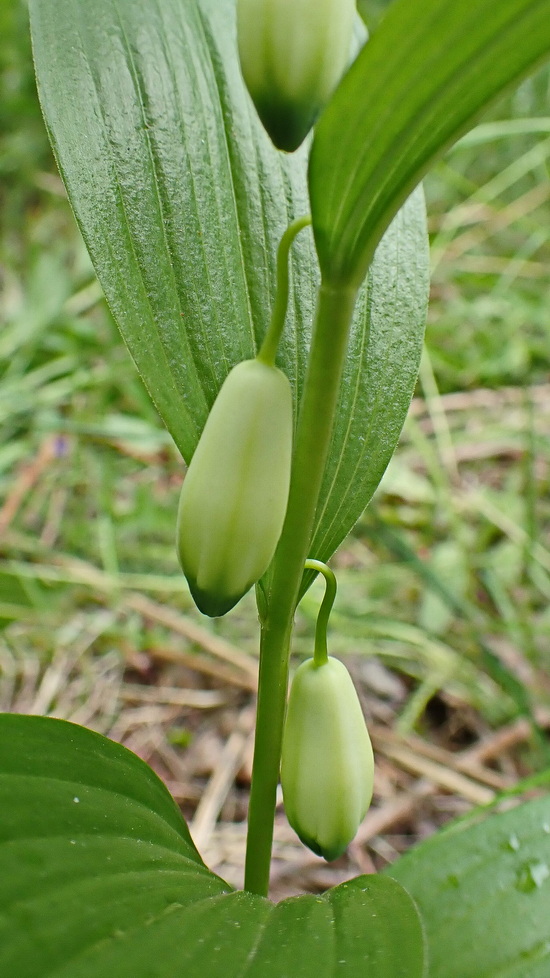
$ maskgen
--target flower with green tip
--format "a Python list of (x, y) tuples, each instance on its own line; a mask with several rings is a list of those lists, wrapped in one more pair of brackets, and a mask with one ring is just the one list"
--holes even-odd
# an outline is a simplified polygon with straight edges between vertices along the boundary
[(292, 152), (300, 145), (328, 100), (349, 63), (356, 6), (355, 0), (237, 0), (237, 31), (240, 62), (244, 79), (262, 123), (277, 148)]
[(374, 764), (372, 746), (357, 694), (348, 671), (342, 662), (330, 656), (319, 665), (311, 658), (302, 663), (296, 671), (291, 688), (284, 731), (281, 774), (285, 811), (289, 822), (304, 844), (329, 861), (341, 855), (354, 837), (371, 801), (373, 786)]
[(177, 545), (179, 560), (198, 608), (205, 614), (214, 617), (228, 612), (264, 573), (272, 559), (281, 533), (288, 500), (292, 444), (292, 398), (290, 385), (285, 375), (276, 367), (255, 359), (244, 361), (232, 369), (221, 388), (207, 420), (184, 481), (180, 498), (177, 527)]

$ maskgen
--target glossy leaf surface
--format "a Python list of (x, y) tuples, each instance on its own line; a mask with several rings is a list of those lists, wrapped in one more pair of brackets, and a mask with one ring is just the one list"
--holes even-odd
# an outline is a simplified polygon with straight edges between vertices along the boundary
[(425, 927), (430, 965), (429, 978), (547, 978), (550, 972), (550, 798), (546, 797), (520, 806), (504, 814), (492, 816), (480, 824), (464, 828), (459, 827), (429, 840), (398, 861), (388, 872), (405, 886), (417, 902)]
[[(103, 287), (126, 342), (163, 419), (186, 460), (190, 460), (209, 409), (227, 373), (236, 362), (253, 355), (266, 331), (274, 295), (276, 251), (281, 234), (293, 218), (308, 213), (307, 147), (290, 157), (275, 151), (257, 119), (237, 67), (234, 0), (157, 0), (151, 4), (136, 0), (30, 0), (38, 88), (52, 142), (69, 195)], [(417, 194), (392, 226), (376, 257), (369, 282), (359, 300), (333, 443), (319, 511), (314, 553), (325, 560), (345, 536), (367, 504), (392, 453), (406, 414), (418, 368), (427, 293), (427, 250), (423, 201)], [(310, 230), (302, 232), (293, 246), (290, 306), (278, 363), (290, 379), (297, 405), (302, 387), (318, 280), (318, 267)]]
[(420, 922), (413, 904), (401, 886), (388, 879), (364, 876), (338, 887), (322, 897), (305, 896), (274, 905), (263, 898), (232, 890), (202, 864), (175, 803), (154, 773), (131, 752), (86, 729), (59, 720), (0, 714), (0, 974), (22, 978), (225, 978), (360, 978), (371, 973), (379, 978), (421, 978), (423, 949)]

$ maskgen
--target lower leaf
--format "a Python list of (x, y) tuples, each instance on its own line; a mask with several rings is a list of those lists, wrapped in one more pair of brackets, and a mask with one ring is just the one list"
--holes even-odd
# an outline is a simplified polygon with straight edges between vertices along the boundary
[(153, 772), (128, 750), (94, 733), (62, 720), (0, 714), (0, 974), (15, 978), (263, 978), (421, 978), (423, 971), (423, 936), (416, 908), (402, 886), (388, 878), (365, 875), (335, 888), (323, 896), (302, 896), (274, 905), (266, 899), (232, 889), (203, 865), (175, 802)]
[(550, 798), (546, 797), (522, 805), (511, 811), (490, 817), (481, 823), (465, 828), (458, 826), (430, 839), (399, 860), (388, 872), (406, 887), (417, 903), (425, 926), (431, 978), (547, 978), (550, 973)]

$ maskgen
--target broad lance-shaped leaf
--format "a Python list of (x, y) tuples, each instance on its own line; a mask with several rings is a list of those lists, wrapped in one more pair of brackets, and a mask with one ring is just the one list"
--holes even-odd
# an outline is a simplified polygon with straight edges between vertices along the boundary
[(473, 124), (481, 111), (506, 88), (550, 56), (550, 0), (395, 0), (329, 103), (316, 128), (310, 163), (310, 188), (313, 223), (323, 276), (328, 283), (361, 283), (383, 233), (396, 212), (437, 156)]
[[(214, 398), (232, 365), (255, 354), (268, 325), (274, 290), (277, 245), (290, 220), (309, 211), (305, 149), (291, 156), (276, 152), (257, 119), (238, 68), (234, 0), (93, 0), (30, 0), (31, 18), (39, 91), (51, 139), (72, 204), (108, 300), (129, 349), (165, 423), (186, 460), (190, 460)], [(336, 428), (320, 504), (314, 553), (325, 560), (330, 555), (366, 506), (393, 451), (406, 414), (418, 366), (427, 287), (426, 231), (422, 200), (414, 197), (385, 237), (357, 307)], [(311, 232), (303, 230), (293, 246), (290, 306), (278, 361), (291, 382), (296, 406), (302, 387), (319, 275)]]
[(489, 816), (480, 824), (455, 826), (418, 846), (388, 869), (388, 874), (403, 884), (415, 899), (423, 920), (427, 941), (430, 978), (548, 978), (550, 972), (550, 799), (547, 795), (502, 814)]
[[(46, 4), (32, 1), (31, 22), (39, 92), (52, 143), (72, 204), (100, 280), (124, 338), (161, 415), (186, 460), (190, 460), (209, 409), (231, 366), (253, 355), (269, 321), (278, 239), (293, 218), (308, 211), (304, 155), (289, 160), (275, 151), (256, 119), (237, 66), (234, 1), (162, 0), (148, 4), (138, 0), (52, 0)], [(314, 263), (311, 236), (304, 236), (295, 249), (294, 292), (289, 325), (289, 344), (294, 353), (289, 377), (295, 384), (306, 353), (307, 336), (303, 336), (302, 320), (311, 321), (315, 289), (310, 273)], [(296, 350), (295, 325), (302, 337)]]
[(168, 791), (146, 764), (124, 748), (88, 730), (60, 720), (2, 714), (0, 722), (0, 974), (14, 978), (182, 978), (360, 978), (423, 978), (423, 939), (418, 913), (404, 889), (392, 880), (364, 875), (321, 896), (304, 896), (274, 905), (264, 898), (234, 891), (204, 866), (193, 845), (184, 822)]

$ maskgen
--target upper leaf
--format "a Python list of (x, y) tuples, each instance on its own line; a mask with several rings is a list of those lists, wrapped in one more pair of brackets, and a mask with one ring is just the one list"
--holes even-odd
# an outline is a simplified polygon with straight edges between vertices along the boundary
[(232, 889), (203, 866), (178, 810), (164, 786), (146, 765), (126, 749), (76, 725), (57, 720), (0, 714), (0, 974), (16, 978), (277, 978), (362, 978), (371, 973), (379, 978), (422, 978), (423, 937), (415, 906), (401, 886), (390, 879), (363, 876), (329, 892), (325, 897), (303, 897), (278, 904)]
[(310, 160), (310, 189), (314, 232), (323, 276), (327, 282), (357, 284), (363, 280), (375, 249), (392, 217), (438, 155), (474, 123), (476, 118), (492, 99), (550, 55), (550, 1), (544, 0), (396, 0), (342, 82), (317, 125)]

